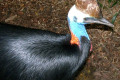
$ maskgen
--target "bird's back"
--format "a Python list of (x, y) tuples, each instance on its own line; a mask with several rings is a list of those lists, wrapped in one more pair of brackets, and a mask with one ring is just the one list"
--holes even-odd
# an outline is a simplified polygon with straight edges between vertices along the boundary
[[(70, 43), (70, 39), (71, 39), (70, 35), (64, 35), (51, 32), (42, 30), (32, 29), (5, 24), (0, 24), (0, 80), (2, 79), (3, 80), (68, 80), (72, 79), (74, 72), (81, 66), (80, 57), (83, 52), (81, 51), (77, 45), (71, 45)], [(89, 50), (89, 40), (87, 40), (86, 38), (82, 41), (86, 43), (86, 50)], [(85, 52), (84, 53), (88, 53), (89, 51)], [(86, 55), (87, 58), (87, 54)]]

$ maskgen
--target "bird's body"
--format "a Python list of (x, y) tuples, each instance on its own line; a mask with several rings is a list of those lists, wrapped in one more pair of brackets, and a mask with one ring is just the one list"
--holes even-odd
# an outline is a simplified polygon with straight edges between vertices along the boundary
[(90, 46), (90, 43), (88, 39), (84, 37), (82, 39), (81, 50), (80, 50), (78, 45), (74, 44), (71, 45), (70, 43), (71, 37), (69, 34), (63, 35), (64, 34), (59, 34), (47, 31), (39, 30), (35, 29), (31, 29), (18, 26), (16, 26), (5, 24), (0, 24), (0, 79), (5, 80), (71, 80), (73, 76), (73, 75), (80, 67), (85, 61), (88, 55)]
[[(0, 23), (0, 80), (73, 80), (76, 75), (77, 71), (82, 67), (86, 60), (89, 54), (91, 45), (90, 43), (90, 39), (87, 33), (85, 26), (85, 24), (96, 23), (104, 24), (113, 27), (113, 25), (106, 20), (101, 17), (103, 16), (98, 17), (101, 19), (97, 19), (98, 15), (99, 16), (98, 7), (96, 9), (97, 4), (96, 0), (76, 0), (76, 5), (73, 6), (70, 10), (68, 14), (68, 22), (71, 35), (67, 34), (59, 34), (48, 31), (33, 29), (26, 28), (18, 26), (16, 26), (5, 24)], [(83, 4), (87, 5), (86, 2), (90, 3), (89, 1), (93, 1), (95, 3), (92, 3), (86, 8), (84, 6), (82, 9), (79, 5)], [(91, 10), (92, 11), (96, 10), (97, 11), (95, 15), (91, 14), (91, 12), (87, 14), (88, 13), (86, 12)], [(92, 4), (96, 4), (91, 8), (88, 7)], [(85, 9), (91, 9), (83, 12), (84, 7)]]

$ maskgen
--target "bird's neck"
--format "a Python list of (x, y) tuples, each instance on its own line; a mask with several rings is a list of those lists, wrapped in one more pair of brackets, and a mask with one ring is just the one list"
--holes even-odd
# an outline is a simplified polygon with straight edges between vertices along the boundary
[(72, 44), (76, 44), (80, 46), (81, 41), (81, 37), (84, 36), (89, 40), (90, 40), (89, 36), (88, 36), (85, 26), (86, 25), (82, 23), (78, 23), (73, 21), (74, 22), (69, 22), (69, 24), (71, 35), (71, 39), (70, 43)]

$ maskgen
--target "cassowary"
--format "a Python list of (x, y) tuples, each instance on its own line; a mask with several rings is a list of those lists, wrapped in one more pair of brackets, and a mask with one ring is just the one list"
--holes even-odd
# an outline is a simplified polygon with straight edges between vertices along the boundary
[(90, 39), (86, 31), (85, 24), (96, 23), (107, 25), (113, 27), (113, 25), (105, 19), (104, 19), (100, 13), (100, 10), (96, 0), (76, 0), (76, 4), (71, 8), (68, 14), (68, 22), (71, 35), (67, 34), (58, 34), (53, 32), (41, 30), (26, 28), (23, 27), (6, 24), (0, 23), (0, 80), (73, 80), (76, 75), (76, 74), (81, 67), (85, 62), (87, 58), (90, 51), (91, 46)]

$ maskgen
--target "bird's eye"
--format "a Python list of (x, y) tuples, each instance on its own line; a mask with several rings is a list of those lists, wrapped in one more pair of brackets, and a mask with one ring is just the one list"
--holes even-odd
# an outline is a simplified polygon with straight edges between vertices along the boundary
[(75, 15), (73, 18), (73, 21), (77, 22), (77, 17)]

